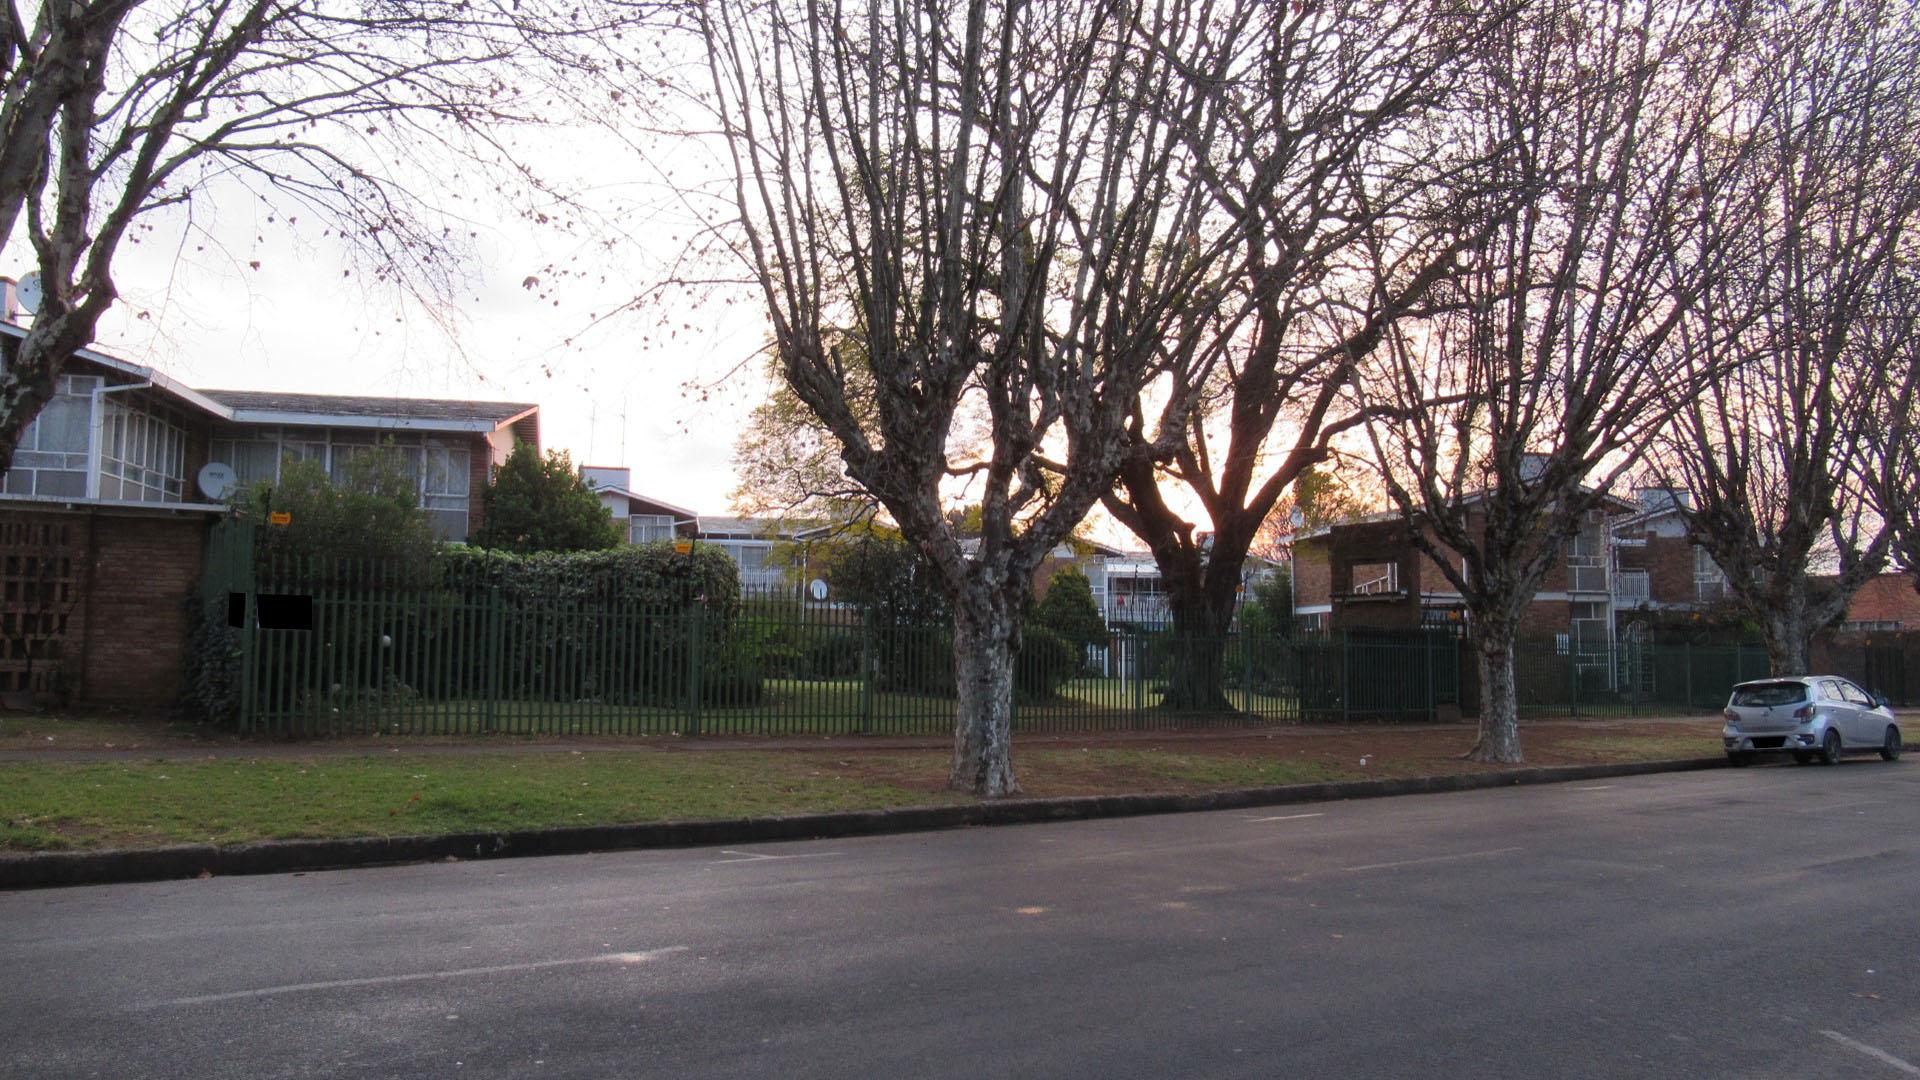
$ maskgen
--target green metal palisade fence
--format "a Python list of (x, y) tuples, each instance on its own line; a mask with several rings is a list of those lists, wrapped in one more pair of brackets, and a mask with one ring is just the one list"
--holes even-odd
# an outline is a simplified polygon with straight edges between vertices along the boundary
[[(235, 626), (239, 725), (243, 731), (294, 737), (364, 734), (486, 734), (945, 735), (951, 731), (954, 703), (950, 627), (878, 625), (870, 611), (800, 602), (791, 596), (751, 596), (722, 611), (693, 598), (676, 607), (639, 606), (610, 594), (509, 598), (500, 589), (367, 562), (278, 563), (257, 558), (247, 523), (229, 521), (214, 531), (202, 596), (210, 616)], [(1226, 708), (1182, 713), (1163, 704), (1171, 668), (1183, 651), (1166, 628), (1115, 626), (1108, 638), (1062, 667), (1023, 652), (1018, 667), (1014, 728), (1023, 732), (1078, 732), (1439, 719), (1473, 711), (1478, 677), (1470, 645), (1445, 632), (1288, 637), (1234, 632), (1218, 641)], [(1515, 660), (1522, 718), (1651, 716), (1718, 711), (1734, 683), (1768, 675), (1766, 652), (1755, 645), (1625, 644), (1598, 656), (1572, 656), (1564, 642), (1521, 643)]]
[[(485, 734), (945, 735), (951, 731), (954, 705), (950, 626), (879, 626), (870, 612), (779, 597), (748, 597), (733, 610), (716, 611), (697, 601), (674, 607), (637, 607), (613, 597), (507, 598), (498, 590), (351, 560), (291, 563), (256, 560), (245, 523), (226, 523), (210, 545), (204, 598), (210, 614), (236, 623), (240, 729), (294, 738), (365, 734)], [(1459, 702), (1459, 645), (1444, 634), (1375, 640), (1231, 634), (1220, 640), (1226, 709), (1178, 713), (1162, 705), (1176, 644), (1167, 629), (1122, 627), (1063, 666), (1023, 652), (1018, 668), (1014, 728), (1024, 732), (1073, 732), (1284, 724), (1305, 721), (1428, 720)]]
[[(1523, 719), (1572, 718), (1609, 718), (1715, 712), (1724, 708), (1735, 683), (1766, 677), (1770, 672), (1766, 648), (1752, 644), (1621, 644), (1607, 652), (1590, 656), (1574, 656), (1564, 645), (1553, 642), (1523, 642), (1516, 649), (1516, 681), (1520, 715)], [(1471, 654), (1465, 660), (1469, 666), (1477, 662)]]

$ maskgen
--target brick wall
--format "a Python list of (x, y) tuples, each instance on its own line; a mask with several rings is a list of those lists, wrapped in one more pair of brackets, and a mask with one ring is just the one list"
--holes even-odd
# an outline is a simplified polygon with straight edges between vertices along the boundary
[(1528, 604), (1521, 617), (1517, 635), (1523, 640), (1551, 640), (1555, 635), (1569, 633), (1571, 626), (1571, 611), (1569, 602), (1536, 599)]
[(1297, 543), (1293, 548), (1294, 602), (1297, 607), (1331, 604), (1331, 577), (1327, 536)]
[(187, 603), (201, 574), (208, 521), (202, 517), (141, 518), (91, 514), (93, 545), (91, 592), (81, 603), (88, 611), (81, 693), (86, 701), (170, 706), (180, 698), (182, 658), (187, 628)]
[[(68, 692), (80, 701), (169, 707), (179, 699), (182, 655), (187, 627), (187, 600), (193, 593), (202, 569), (207, 519), (198, 515), (120, 515), (94, 512), (46, 513), (0, 509), (0, 535), (32, 527), (40, 537), (55, 536), (61, 561), (71, 563), (72, 603), (59, 605), (58, 659), (51, 662)], [(0, 601), (0, 621), (17, 620), (24, 612), (18, 601)], [(51, 690), (48, 672), (36, 661), (35, 687)]]
[(1660, 536), (1650, 533), (1629, 533), (1628, 537), (1645, 540), (1645, 546), (1616, 548), (1619, 567), (1623, 570), (1645, 570), (1648, 575), (1650, 599), (1659, 604), (1694, 604), (1697, 598), (1693, 574), (1693, 551), (1691, 542), (1683, 537)]

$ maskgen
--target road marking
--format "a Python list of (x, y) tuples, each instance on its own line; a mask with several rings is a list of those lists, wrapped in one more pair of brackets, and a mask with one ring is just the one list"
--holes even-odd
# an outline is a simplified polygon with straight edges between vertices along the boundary
[(1395, 868), (1502, 855), (1520, 851), (1521, 847), (1509, 847), (1495, 850), (1435, 856), (1408, 860), (1346, 867), (1341, 868), (1346, 872), (1359, 872)]
[(234, 1000), (251, 999), (322, 990), (365, 987), (512, 973), (556, 968), (604, 964), (634, 965), (644, 963), (665, 955), (686, 951), (689, 946), (673, 946), (648, 951), (609, 953), (586, 957), (428, 972), (294, 984), (172, 999), (158, 1004), (165, 1006), (188, 1006)]
[(724, 849), (719, 854), (739, 856), (738, 858), (712, 860), (708, 865), (799, 859), (838, 856), (842, 853), (836, 852), (773, 855)]
[(1880, 1049), (1854, 1040), (1836, 1031), (1824, 1030), (1820, 1033), (1839, 1043), (1860, 1053), (1873, 1058), (1907, 1075), (1920, 1076), (1920, 1068)]
[(1314, 813), (1306, 813), (1276, 816), (1253, 818), (1245, 819), (1251, 823), (1261, 823), (1322, 817), (1324, 813), (1316, 812)]
[(1610, 790), (1615, 786), (1611, 785), (1595, 785), (1593, 786), (1584, 786), (1575, 788), (1572, 790), (1581, 791), (1597, 791)]

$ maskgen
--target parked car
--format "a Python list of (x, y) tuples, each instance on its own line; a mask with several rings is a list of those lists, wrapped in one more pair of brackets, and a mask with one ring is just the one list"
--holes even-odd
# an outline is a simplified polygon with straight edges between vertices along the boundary
[(1898, 760), (1903, 746), (1896, 718), (1885, 699), (1869, 693), (1849, 680), (1836, 676), (1821, 675), (1772, 678), (1735, 685), (1724, 713), (1723, 746), (1732, 764), (1745, 766), (1762, 753), (1790, 753), (1802, 764), (1817, 760), (1829, 765), (1837, 764), (1844, 753), (1874, 750), (1886, 761)]

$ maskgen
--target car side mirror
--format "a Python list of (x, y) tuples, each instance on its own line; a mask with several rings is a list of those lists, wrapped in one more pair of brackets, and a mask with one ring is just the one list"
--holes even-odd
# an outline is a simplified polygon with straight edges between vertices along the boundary
[(1891, 707), (1890, 699), (1884, 694), (1875, 691), (1872, 696), (1875, 707), (1886, 708)]

